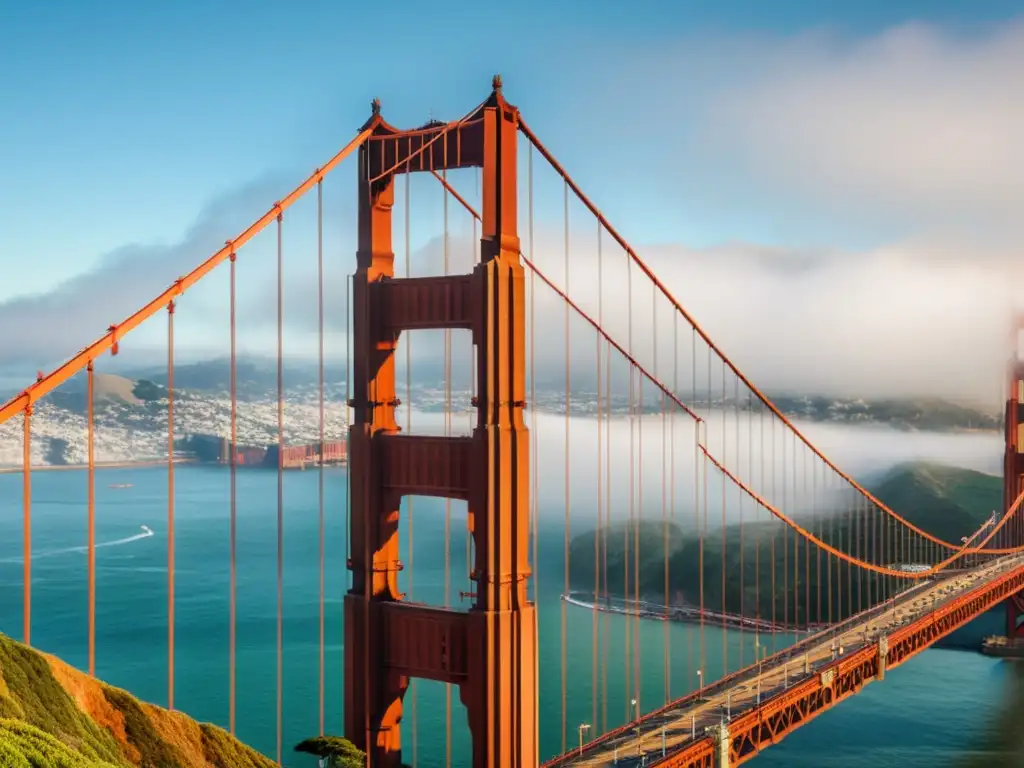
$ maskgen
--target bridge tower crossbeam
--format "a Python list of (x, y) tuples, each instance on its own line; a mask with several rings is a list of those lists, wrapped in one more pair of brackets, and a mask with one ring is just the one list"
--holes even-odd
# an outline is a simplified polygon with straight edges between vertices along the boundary
[[(471, 116), (450, 124), (432, 122), (416, 130), (400, 131), (382, 120), (378, 101), (366, 127), (373, 130), (359, 154), (357, 270), (353, 281), (353, 419), (349, 430), (352, 587), (345, 597), (345, 731), (348, 738), (367, 751), (371, 766), (398, 767), (401, 763), (402, 700), (411, 677), (456, 684), (468, 712), (474, 767), (513, 768), (538, 765), (535, 605), (527, 599), (529, 516), (529, 437), (522, 413), (525, 406), (525, 286), (517, 230), (517, 156), (518, 110), (505, 101), (497, 76), (490, 97)], [(483, 200), (481, 260), (470, 275), (395, 278), (391, 214), (396, 174), (481, 167)], [(402, 435), (396, 420), (395, 353), (402, 332), (416, 329), (469, 329), (477, 352), (477, 421), (471, 436), (446, 437)], [(475, 553), (472, 576), (476, 584), (474, 602), (467, 612), (411, 603), (398, 592), (400, 498), (413, 494), (466, 500)]]

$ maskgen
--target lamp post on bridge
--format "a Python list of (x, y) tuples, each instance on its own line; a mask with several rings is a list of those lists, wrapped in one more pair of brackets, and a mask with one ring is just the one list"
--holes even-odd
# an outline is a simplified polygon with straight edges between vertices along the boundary
[(641, 738), (640, 715), (638, 705), (638, 700), (634, 698), (635, 699), (631, 699), (631, 707), (634, 713), (635, 730), (635, 734), (637, 741), (637, 756), (641, 755)]
[(579, 740), (579, 755), (582, 756), (583, 752), (583, 733), (591, 728), (590, 724), (583, 723), (578, 726)]

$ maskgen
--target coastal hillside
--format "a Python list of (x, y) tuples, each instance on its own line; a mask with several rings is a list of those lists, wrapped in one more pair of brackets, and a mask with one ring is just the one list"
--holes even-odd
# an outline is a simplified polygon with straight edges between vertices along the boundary
[[(668, 598), (696, 604), (700, 599), (701, 563), (703, 559), (703, 595), (707, 607), (748, 615), (759, 614), (791, 625), (841, 619), (860, 608), (855, 586), (850, 590), (848, 569), (835, 567), (830, 575), (825, 555), (821, 574), (817, 571), (818, 551), (776, 523), (744, 524), (742, 551), (738, 524), (708, 534), (701, 550), (699, 538), (674, 526), (652, 521), (640, 523), (638, 530), (622, 523), (603, 530), (601, 547), (607, 546), (607, 569), (603, 552), (598, 570), (602, 590), (616, 596), (633, 595), (635, 590), (652, 601), (664, 603), (666, 596), (665, 555), (668, 551)], [(964, 469), (925, 463), (911, 463), (896, 467), (871, 489), (876, 496), (914, 524), (947, 541), (957, 541), (967, 532), (975, 530), (1002, 504), (1002, 478)], [(848, 552), (851, 540), (860, 542), (861, 551), (872, 551), (874, 531), (853, 530), (840, 516), (800, 521), (819, 534), (822, 540)], [(595, 579), (594, 530), (576, 535), (570, 546), (570, 577), (573, 588), (593, 592)], [(831, 614), (818, 617), (816, 599), (807, 616), (806, 594), (818, 595), (819, 589)], [(800, 569), (794, 574), (794, 553), (799, 551)], [(859, 586), (867, 593), (867, 580)], [(775, 593), (765, 586), (774, 582)], [(812, 567), (804, 569), (808, 557)], [(752, 556), (756, 546), (759, 557)]]
[(15, 768), (271, 768), (275, 763), (242, 743), (217, 726), (195, 722), (183, 714), (142, 702), (124, 691), (102, 683), (47, 654), (43, 654), (0, 634), (0, 767)]
[(962, 468), (930, 463), (919, 462), (902, 465), (895, 468), (871, 489), (878, 498), (915, 525), (947, 541), (959, 541), (966, 531), (973, 531), (994, 512), (1002, 508), (1002, 478)]

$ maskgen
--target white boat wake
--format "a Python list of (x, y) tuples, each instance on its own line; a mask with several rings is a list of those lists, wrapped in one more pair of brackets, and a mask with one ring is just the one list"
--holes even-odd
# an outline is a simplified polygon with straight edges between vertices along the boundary
[[(120, 546), (154, 536), (154, 532), (147, 525), (142, 525), (140, 533), (114, 540), (95, 543), (95, 549), (109, 547)], [(88, 545), (32, 552), (31, 556), (33, 560), (67, 554), (88, 552)], [(18, 563), (23, 562), (24, 557), (0, 558), (0, 563)]]

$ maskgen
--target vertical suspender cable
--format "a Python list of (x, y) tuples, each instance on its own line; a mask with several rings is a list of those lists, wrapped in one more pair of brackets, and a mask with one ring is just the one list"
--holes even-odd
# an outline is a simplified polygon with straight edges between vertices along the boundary
[(279, 212), (277, 219), (277, 423), (278, 451), (277, 474), (277, 647), (276, 744), (277, 748), (276, 757), (278, 764), (282, 764), (283, 716), (283, 508), (284, 504), (283, 481), (284, 452), (283, 375), (283, 256), (282, 239), (283, 217)]
[[(727, 547), (726, 536), (727, 528), (726, 511), (727, 479), (724, 473), (721, 473), (722, 477), (721, 524), (721, 554), (722, 566), (721, 570), (722, 582), (721, 596), (722, 602), (722, 665), (723, 674), (728, 674), (728, 645), (727, 641), (728, 633), (726, 591), (726, 577)], [(726, 367), (723, 358), (722, 367), (722, 456), (723, 461), (727, 459), (727, 425), (728, 418), (726, 379)]]
[(318, 692), (319, 716), (319, 734), (324, 736), (325, 682), (325, 562), (324, 497), (325, 412), (324, 407), (324, 294), (323, 249), (323, 187), (322, 180), (317, 182), (317, 255), (318, 277), (318, 401), (319, 435), (318, 510), (319, 639), (319, 688)]
[[(444, 333), (445, 397), (445, 437), (451, 437), (452, 415), (452, 344), (451, 329), (445, 328)], [(444, 166), (442, 170), (443, 190), (443, 266), (445, 277), (449, 274), (449, 261), (450, 251), (448, 209), (449, 200), (447, 182), (447, 151), (448, 141), (444, 145)], [(444, 536), (445, 540), (445, 607), (450, 606), (451, 572), (451, 499), (445, 498)], [(449, 682), (446, 686), (446, 766), (451, 766), (452, 738), (452, 687)]]
[(229, 730), (234, 736), (236, 727), (237, 657), (237, 465), (238, 461), (237, 442), (237, 346), (236, 323), (236, 255), (233, 249), (230, 256), (229, 279), (229, 324), (230, 346), (230, 393), (231, 403), (230, 426), (230, 437), (229, 544)]
[[(537, 540), (538, 538), (537, 521), (537, 461), (538, 445), (536, 416), (537, 410), (535, 384), (535, 315), (536, 271), (531, 269), (529, 282), (530, 304), (529, 340), (530, 356), (529, 364), (530, 372), (530, 405), (531, 435), (530, 439), (531, 463), (530, 523), (532, 539), (532, 576), (534, 601), (539, 604), (538, 577), (539, 568)], [(535, 258), (534, 247), (533, 167), (534, 146), (529, 144), (527, 156), (527, 170), (528, 244), (531, 259)]]
[[(601, 460), (602, 452), (602, 425), (601, 416), (602, 400), (601, 396), (602, 380), (601, 373), (602, 357), (601, 353), (602, 341), (600, 334), (595, 334), (596, 388), (596, 410), (597, 452), (596, 472), (597, 522), (594, 532), (594, 586), (592, 616), (592, 674), (591, 687), (592, 709), (591, 721), (594, 730), (598, 731), (598, 701), (599, 691), (598, 676), (599, 630), (600, 615), (599, 606), (600, 584), (600, 545), (602, 536), (605, 532), (603, 525), (603, 500), (602, 495), (603, 469)], [(602, 292), (603, 286), (601, 272), (600, 239), (601, 235), (599, 225), (598, 234), (598, 322), (600, 327), (602, 312)]]
[[(474, 564), (472, 560), (472, 534), (468, 525), (464, 528), (465, 538), (465, 564), (467, 583), (467, 591), (474, 594), (477, 590), (474, 584)], [(478, 348), (471, 343), (468, 358), (469, 368), (470, 404), (478, 398), (477, 383)], [(468, 273), (473, 274), (480, 257), (480, 250), (477, 227), (478, 221), (476, 217), (471, 215), (471, 246)], [(475, 168), (474, 191), (478, 196), (478, 200), (482, 199), (479, 168)], [(472, 419), (468, 419), (467, 430), (472, 431)], [(459, 154), (461, 158), (461, 143)]]
[(91, 360), (87, 366), (87, 482), (88, 489), (87, 554), (88, 602), (88, 671), (90, 676), (95, 676), (95, 645), (96, 633), (95, 612), (96, 590), (95, 553), (95, 435), (94, 410), (94, 365)]
[[(565, 407), (564, 490), (565, 494), (564, 529), (564, 591), (568, 594), (570, 581), (569, 543), (570, 531), (570, 489), (569, 460), (570, 385), (569, 304), (565, 301), (564, 308), (565, 359)], [(567, 629), (566, 604), (563, 599), (561, 607), (561, 637), (562, 731), (562, 753), (566, 752), (567, 730)], [(567, 181), (564, 185), (564, 204), (563, 219), (565, 286), (566, 295), (569, 295), (569, 254), (568, 187)]]
[[(405, 272), (406, 278), (411, 278), (411, 197), (410, 193), (411, 167), (407, 160), (404, 176), (404, 230)], [(416, 768), (418, 761), (418, 720), (417, 697), (418, 689), (417, 680), (414, 676), (410, 681), (408, 696), (410, 701), (412, 729), (411, 740), (411, 768)], [(409, 540), (408, 547), (409, 568), (408, 577), (408, 599), (414, 600), (414, 556), (415, 550), (414, 535), (413, 496), (406, 496), (406, 513), (408, 517)], [(412, 433), (411, 382), (412, 357), (411, 352), (411, 334), (406, 334), (405, 346), (406, 360), (406, 429)]]
[[(701, 598), (700, 596), (701, 612), (700, 637), (702, 680), (707, 673), (706, 662), (706, 649), (704, 627), (705, 598), (704, 593), (705, 574), (704, 561), (704, 552), (708, 535), (708, 512), (709, 494), (708, 463), (706, 454), (702, 450), (703, 458), (702, 491), (702, 510), (703, 522), (700, 539), (699, 561)], [(712, 348), (707, 344), (707, 406), (708, 418), (703, 425), (703, 448), (710, 450), (710, 435), (709, 426), (713, 408), (712, 377)]]
[[(826, 559), (827, 619), (830, 625), (833, 621), (833, 606), (832, 567), (833, 557), (830, 553)], [(832, 547), (836, 546), (836, 542), (833, 535), (833, 522), (834, 514), (830, 508), (826, 513), (828, 529), (828, 536), (827, 541)], [(829, 479), (831, 476), (831, 471), (826, 466), (825, 471), (823, 484), (824, 486), (823, 490), (826, 501), (830, 499), (829, 486)]]
[[(771, 615), (772, 654), (776, 653), (777, 611), (776, 564), (776, 534), (774, 529), (778, 526), (773, 526), (769, 550), (770, 571)], [(777, 419), (773, 413), (770, 417), (771, 486), (772, 488), (771, 497), (773, 505), (777, 500), (777, 490), (776, 441), (775, 437), (776, 433), (775, 427)]]
[[(789, 528), (783, 523), (783, 591), (784, 595), (783, 618), (783, 625), (790, 627), (789, 611)], [(782, 438), (782, 508), (788, 510), (787, 498), (788, 476), (786, 469), (786, 431), (783, 431)]]
[[(700, 460), (701, 452), (699, 448), (700, 439), (699, 432), (701, 426), (700, 422), (693, 423), (694, 437), (693, 445), (694, 449), (694, 472), (693, 476), (694, 492), (694, 528), (698, 533), (699, 545), (702, 546), (700, 522)], [(690, 396), (697, 404), (697, 379), (696, 330), (691, 324), (691, 387)], [(694, 642), (687, 642), (688, 650), (688, 671), (701, 670), (701, 655), (697, 655), (696, 666), (693, 662), (693, 650)], [(702, 602), (700, 606), (701, 612), (697, 615), (701, 626), (703, 621), (702, 611), (703, 607)]]
[(634, 698), (636, 702), (634, 716), (639, 720), (641, 710), (640, 639), (640, 571), (639, 562), (641, 557), (640, 544), (640, 530), (643, 518), (643, 469), (644, 465), (643, 454), (644, 392), (644, 379), (639, 369), (634, 366), (637, 385), (638, 416), (637, 421), (637, 462), (635, 470), (637, 474), (637, 513), (634, 518), (634, 557), (633, 561), (634, 575), (633, 585), (634, 589), (633, 602), (635, 609), (633, 628), (634, 635), (633, 648), (634, 680), (635, 693)]
[[(739, 592), (738, 611), (741, 618), (745, 617), (745, 605), (744, 596), (745, 587), (744, 528), (744, 517), (745, 493), (739, 492)], [(740, 416), (739, 377), (734, 376), (733, 409), (735, 413), (735, 445), (737, 473), (741, 465)], [(742, 620), (739, 626), (739, 657), (738, 668), (742, 668), (744, 664), (744, 622)], [(749, 444), (750, 437), (748, 433), (747, 439)]]
[[(669, 513), (674, 529), (676, 509), (676, 480), (675, 423), (676, 407), (670, 405), (669, 418), (670, 451), (669, 464), (669, 492), (670, 496)], [(678, 398), (680, 394), (679, 387), (679, 316), (678, 312), (673, 312), (673, 392)], [(666, 684), (668, 699), (672, 699), (671, 673), (672, 669), (671, 658), (671, 642), (670, 640), (668, 650), (669, 679)], [(671, 605), (670, 591), (671, 587), (670, 558), (666, 568), (666, 604)]]
[[(818, 538), (825, 541), (824, 520), (818, 508), (818, 471), (819, 465), (816, 461), (813, 465), (812, 498), (812, 511), (818, 522)], [(822, 586), (823, 582), (821, 570), (822, 564), (822, 552), (820, 547), (816, 547), (816, 562), (815, 575), (817, 586), (816, 622), (820, 625), (823, 621), (822, 606)]]
[(31, 553), (32, 549), (31, 536), (31, 420), (33, 408), (30, 403), (23, 412), (23, 636), (25, 645), (31, 646)]
[(174, 710), (175, 654), (175, 534), (174, 525), (175, 521), (174, 458), (174, 321), (175, 304), (172, 300), (168, 305), (168, 342), (167, 346), (168, 364), (168, 504), (167, 514), (168, 520), (168, 542), (167, 546), (168, 564), (168, 604), (167, 608), (168, 618), (168, 709)]
[[(640, 718), (640, 526), (643, 520), (643, 377), (634, 365), (634, 372), (637, 382), (637, 463), (636, 467), (637, 479), (637, 512), (633, 519), (633, 604), (635, 609), (633, 615), (633, 698), (637, 700), (633, 715), (639, 722)], [(633, 301), (633, 294), (631, 290), (629, 299)]]
[[(811, 610), (811, 600), (810, 577), (811, 543), (808, 539), (804, 539), (804, 580), (805, 602), (804, 627), (806, 627), (810, 624)], [(808, 455), (807, 451), (802, 451), (804, 457), (803, 466), (803, 475), (804, 473), (803, 485), (804, 499), (806, 499), (808, 490), (809, 476), (807, 469)]]
[[(639, 710), (638, 650), (636, 646), (638, 641), (639, 607), (636, 600), (638, 592), (639, 529), (636, 500), (636, 479), (642, 480), (639, 462), (635, 458), (637, 440), (636, 369), (635, 364), (629, 363), (630, 458), (630, 527), (627, 531), (627, 542), (632, 535), (632, 558), (626, 568), (632, 568), (633, 597), (628, 629), (632, 636), (630, 642), (632, 665), (631, 671), (632, 691), (632, 703), (629, 715), (629, 721), (638, 720)], [(633, 297), (632, 260), (627, 257), (628, 347), (631, 358), (634, 354), (633, 335)], [(629, 600), (629, 592), (625, 597)]]
[(628, 696), (632, 690), (632, 669), (630, 651), (632, 636), (632, 610), (629, 603), (630, 566), (631, 558), (631, 543), (630, 538), (633, 520), (634, 482), (635, 468), (634, 464), (633, 393), (633, 372), (631, 364), (628, 369), (627, 410), (627, 420), (629, 432), (629, 454), (628, 489), (629, 499), (627, 524), (623, 526), (623, 550), (624, 554), (623, 577), (623, 599), (626, 606), (624, 620), (624, 690), (627, 695), (622, 698), (626, 709), (626, 722), (632, 719)]
[[(531, 429), (530, 444), (532, 465), (530, 469), (531, 490), (530, 494), (531, 512), (530, 516), (533, 534), (532, 549), (532, 558), (534, 601), (539, 604), (538, 520), (538, 467), (539, 445), (537, 426), (535, 354), (535, 311), (536, 277), (535, 270), (531, 270), (530, 279), (530, 409)], [(527, 162), (528, 196), (528, 241), (531, 258), (534, 258), (534, 214), (533, 191), (533, 159), (534, 147), (532, 142), (528, 148)], [(534, 671), (535, 679), (539, 680), (539, 652), (534, 655)], [(539, 706), (535, 710), (535, 733), (539, 733)]]
[[(611, 531), (611, 343), (604, 346), (604, 421), (605, 427), (604, 450), (604, 518), (605, 527), (609, 535)], [(609, 615), (604, 613), (604, 682), (601, 692), (601, 730), (608, 731), (608, 666), (611, 653), (608, 643), (609, 627)], [(608, 534), (601, 541), (601, 567), (604, 571), (604, 597), (606, 601), (609, 595), (608, 580)]]
[[(670, 701), (670, 671), (669, 582), (669, 532), (667, 486), (668, 459), (667, 406), (666, 394), (662, 391), (660, 399), (661, 409), (662, 456), (661, 469), (661, 496), (663, 539), (664, 588), (663, 593), (663, 653), (664, 705)], [(656, 301), (652, 300), (652, 313), (654, 325), (655, 377), (660, 383), (657, 366), (657, 322)], [(656, 297), (656, 288), (652, 283), (652, 297)]]
[[(625, 690), (635, 700), (636, 682), (633, 678), (632, 656), (633, 628), (636, 618), (636, 606), (631, 604), (629, 587), (631, 575), (631, 562), (639, 555), (633, 548), (634, 543), (631, 539), (635, 524), (635, 478), (637, 469), (635, 458), (635, 433), (634, 366), (628, 362), (628, 405), (627, 409), (629, 432), (629, 501), (628, 524), (624, 529), (625, 551), (626, 555), (624, 569), (625, 592), (624, 597), (628, 606), (625, 624), (626, 641), (625, 646), (626, 683)], [(627, 340), (629, 356), (633, 357), (632, 306), (632, 276), (631, 261), (627, 256)], [(634, 708), (627, 702), (627, 721), (632, 721), (635, 717)]]
[[(760, 545), (761, 533), (759, 529), (755, 539), (755, 617), (757, 624), (755, 639), (755, 662), (757, 662), (762, 654), (760, 643), (761, 629), (761, 615), (760, 582), (761, 569), (760, 560)], [(764, 415), (765, 411), (763, 404), (759, 404), (759, 436), (760, 440), (759, 473), (759, 492), (763, 497), (767, 487), (764, 475), (765, 462), (764, 437)], [(753, 475), (753, 440), (752, 436), (753, 422), (753, 401), (752, 394), (748, 388), (748, 406), (751, 410), (751, 426), (749, 443), (751, 470)], [(760, 530), (760, 520), (761, 504), (757, 503), (754, 507), (755, 522)]]

